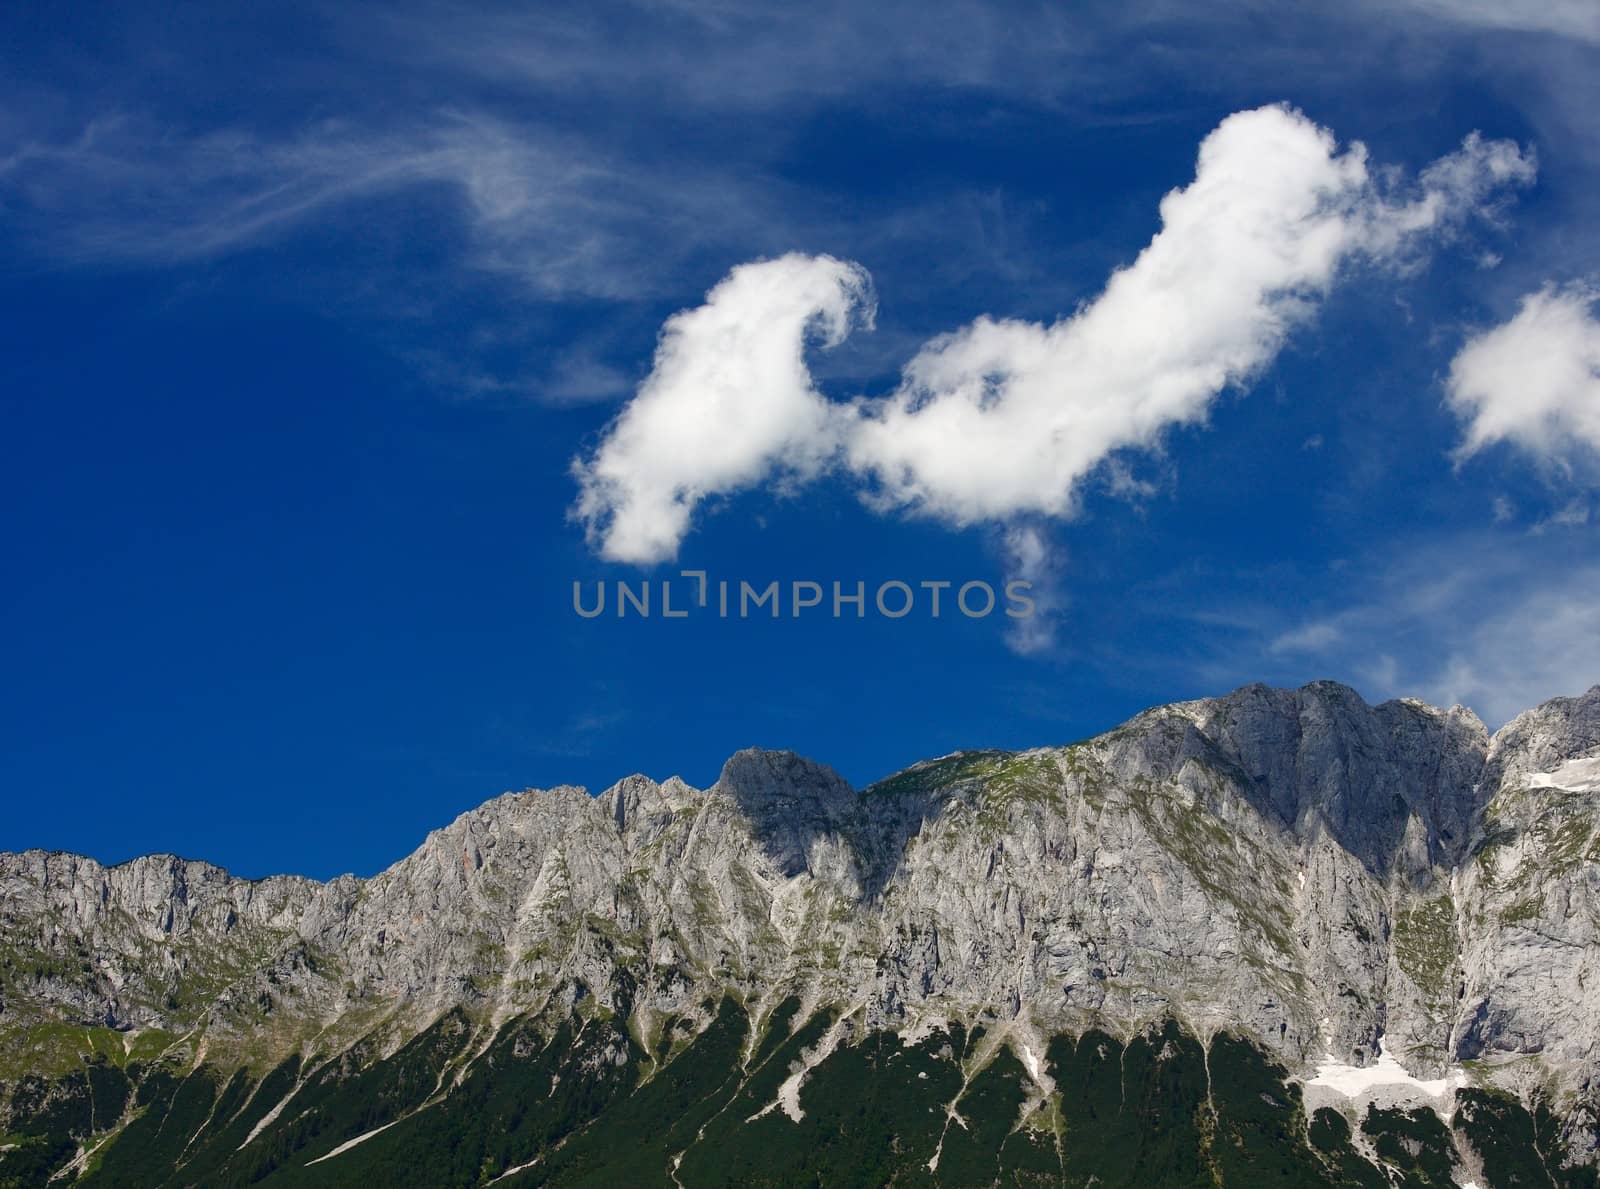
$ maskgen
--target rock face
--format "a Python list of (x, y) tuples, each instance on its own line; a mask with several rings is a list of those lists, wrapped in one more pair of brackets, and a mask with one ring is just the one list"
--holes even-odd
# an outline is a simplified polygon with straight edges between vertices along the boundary
[(1040, 1051), (1048, 1036), (1099, 1029), (1124, 1038), (1172, 1019), (1204, 1038), (1224, 1029), (1254, 1039), (1294, 1072), (1331, 1061), (1366, 1067), (1384, 1050), (1421, 1079), (1473, 1061), (1476, 1077), (1561, 1105), (1571, 1157), (1590, 1163), (1600, 1083), (1600, 690), (1543, 704), (1491, 736), (1473, 713), (1402, 700), (1369, 707), (1350, 689), (1323, 681), (1290, 692), (1252, 685), (1227, 696), (1155, 708), (1093, 741), (1020, 753), (967, 752), (924, 763), (858, 793), (829, 769), (788, 753), (740, 751), (709, 790), (631, 776), (596, 798), (575, 787), (503, 795), (429, 835), (419, 850), (372, 879), (240, 881), (207, 864), (152, 856), (113, 868), (61, 853), (0, 854), (0, 1029), (43, 1066), (55, 1058), (39, 1037), (54, 1023), (102, 1025), (133, 1043), (149, 1034), (193, 1060), (260, 1062), (375, 1035), (391, 1051), (455, 1008), (491, 1027), (530, 1014), (607, 1013), (652, 1051), (668, 1021), (709, 1020), (708, 996), (732, 993), (758, 1023), (794, 997), (805, 1019), (824, 1008), (909, 1037), (959, 1021), (1004, 1030), (1019, 1053)]

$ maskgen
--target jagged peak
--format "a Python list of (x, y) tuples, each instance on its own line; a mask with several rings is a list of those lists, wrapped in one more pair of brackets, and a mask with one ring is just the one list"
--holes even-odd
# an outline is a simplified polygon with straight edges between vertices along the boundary
[(725, 762), (715, 787), (732, 795), (742, 803), (763, 801), (774, 798), (794, 797), (829, 801), (854, 800), (857, 791), (833, 768), (788, 750), (770, 750), (752, 747), (738, 751)]
[(1159, 704), (1148, 708), (1096, 738), (1104, 738), (1144, 724), (1178, 718), (1202, 726), (1223, 715), (1246, 708), (1266, 706), (1279, 713), (1299, 716), (1308, 702), (1349, 707), (1365, 711), (1374, 709), (1355, 688), (1331, 679), (1318, 679), (1296, 687), (1279, 687), (1260, 682), (1247, 683), (1227, 693)]
[[(711, 789), (630, 775), (596, 797), (575, 786), (509, 793), (469, 810), (374, 880), (259, 891), (172, 856), (147, 856), (118, 878), (77, 857), (0, 857), (16, 946), (46, 974), (24, 985), (30, 1011), (186, 1029), (211, 1019), (215, 1042), (258, 1026), (257, 1006), (319, 1038), (330, 1018), (400, 1003), (397, 1039), (424, 1017), (466, 1002), (504, 1019), (542, 1004), (559, 1014), (581, 995), (611, 1011), (640, 1010), (645, 1033), (713, 991), (851, 1004), (873, 1028), (929, 1011), (945, 1018), (1032, 1019), (1126, 1031), (1162, 1014), (1200, 1022), (1230, 1019), (1295, 1062), (1367, 1052), (1380, 1035), (1431, 1046), (1431, 1063), (1533, 1039), (1571, 1054), (1592, 1043), (1582, 996), (1557, 980), (1570, 960), (1566, 942), (1548, 956), (1514, 949), (1531, 914), (1558, 932), (1587, 874), (1541, 899), (1474, 878), (1463, 816), (1485, 761), (1470, 712), (1401, 699), (1372, 706), (1347, 685), (1316, 681), (1293, 691), (1261, 685), (1147, 712), (1086, 750), (962, 751), (910, 767), (903, 795), (862, 797), (833, 769), (790, 751), (750, 748), (731, 755)], [(1600, 726), (1600, 687), (1579, 699), (1555, 699), (1521, 721), (1548, 731), (1546, 752), (1567, 754), (1586, 737), (1563, 726)], [(208, 970), (223, 958), (232, 983), (210, 1002), (166, 1003), (174, 976), (215, 995)], [(1528, 996), (1507, 1016), (1478, 974)], [(1574, 915), (1571, 936), (1589, 945), (1588, 918)], [(1533, 833), (1518, 855), (1552, 850)], [(1517, 971), (1493, 965), (1508, 946)], [(25, 866), (55, 863), (46, 881)]]
[(1309, 694), (1335, 701), (1352, 702), (1364, 707), (1369, 705), (1361, 693), (1350, 685), (1331, 679), (1317, 679), (1299, 686), (1295, 692), (1302, 694)]
[[(1253, 706), (1264, 706), (1283, 714), (1298, 717), (1311, 705), (1345, 708), (1361, 713), (1383, 714), (1396, 709), (1419, 713), (1430, 719), (1463, 723), (1488, 740), (1490, 733), (1480, 716), (1470, 707), (1457, 703), (1447, 708), (1436, 706), (1419, 697), (1407, 695), (1375, 703), (1369, 702), (1359, 690), (1345, 683), (1330, 679), (1317, 679), (1295, 687), (1274, 686), (1259, 682), (1243, 685), (1225, 694), (1162, 704), (1150, 708), (1106, 732), (1104, 738), (1145, 721), (1179, 717), (1204, 728), (1221, 713)], [(1534, 714), (1543, 707), (1524, 713)], [(1599, 685), (1591, 693), (1600, 692)]]
[(1438, 706), (1416, 696), (1405, 695), (1378, 704), (1374, 709), (1401, 708), (1432, 718), (1465, 722), (1481, 729), (1486, 739), (1490, 733), (1480, 715), (1472, 708), (1461, 703), (1453, 703), (1447, 707)]
[(659, 821), (677, 809), (699, 800), (704, 794), (674, 774), (660, 783), (642, 774), (633, 774), (614, 784), (596, 798), (596, 803), (603, 814), (613, 821), (618, 832), (626, 831), (641, 821)]
[(1490, 741), (1483, 780), (1483, 795), (1487, 798), (1510, 782), (1534, 772), (1547, 771), (1565, 760), (1589, 753), (1600, 747), (1600, 684), (1579, 695), (1551, 698), (1517, 715), (1495, 732)]
[[(1162, 704), (1149, 709), (1086, 742), (1125, 744), (1156, 724), (1181, 722), (1234, 751), (1227, 737), (1237, 713), (1253, 707), (1283, 716), (1285, 729), (1295, 729), (1308, 704), (1345, 708), (1380, 717), (1387, 709), (1401, 708), (1439, 723), (1459, 723), (1483, 738), (1490, 756), (1504, 764), (1514, 744), (1521, 756), (1511, 768), (1531, 770), (1600, 744), (1600, 684), (1577, 696), (1551, 698), (1514, 718), (1491, 737), (1474, 711), (1459, 704), (1443, 710), (1415, 697), (1402, 697), (1373, 706), (1352, 686), (1324, 678), (1291, 689), (1252, 682), (1223, 695)], [(419, 849), (456, 842), (502, 819), (596, 807), (622, 827), (641, 807), (657, 803), (662, 810), (680, 808), (718, 791), (733, 798), (744, 811), (762, 817), (787, 805), (841, 809), (856, 801), (858, 793), (834, 768), (789, 750), (750, 747), (730, 755), (712, 789), (698, 790), (675, 776), (659, 783), (641, 773), (626, 777), (595, 797), (581, 786), (567, 785), (507, 792), (461, 813), (450, 824), (428, 833)], [(214, 872), (224, 879), (255, 883), (288, 878), (313, 884), (326, 883), (293, 874), (245, 879), (213, 864), (174, 855), (148, 855), (109, 865), (70, 852), (35, 849), (23, 853), (31, 863), (81, 862), (87, 871), (147, 870), (165, 865), (203, 878)], [(989, 749), (966, 749), (915, 764), (875, 784), (875, 788), (965, 755), (1002, 754)], [(1529, 737), (1553, 722), (1568, 724), (1538, 747)], [(1285, 819), (1296, 820), (1301, 806), (1283, 805)]]
[(159, 873), (181, 880), (207, 880), (230, 885), (268, 885), (288, 882), (319, 887), (327, 882), (301, 875), (284, 873), (261, 876), (239, 875), (216, 863), (167, 852), (157, 852), (136, 856), (113, 863), (105, 863), (92, 856), (56, 848), (31, 848), (18, 852), (0, 852), (0, 872), (32, 870), (37, 873), (113, 878), (140, 877)]
[(1497, 742), (1514, 737), (1531, 723), (1554, 718), (1568, 718), (1592, 714), (1600, 714), (1600, 684), (1595, 684), (1581, 694), (1552, 697), (1519, 713), (1503, 725), (1493, 736)]
[(424, 844), (435, 843), (449, 836), (481, 826), (496, 819), (509, 818), (565, 805), (584, 805), (593, 800), (586, 787), (578, 785), (558, 785), (547, 788), (528, 788), (504, 792), (463, 811), (447, 824), (430, 831), (425, 837)]

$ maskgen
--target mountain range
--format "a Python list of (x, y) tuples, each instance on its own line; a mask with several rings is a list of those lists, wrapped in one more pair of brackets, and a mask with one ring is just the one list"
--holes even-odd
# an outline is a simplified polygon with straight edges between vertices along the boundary
[(1473, 712), (1406, 699), (1370, 706), (1348, 687), (1321, 681), (1293, 691), (1251, 685), (1226, 696), (1157, 707), (1094, 739), (1021, 752), (965, 751), (925, 762), (858, 792), (829, 768), (785, 751), (739, 751), (708, 790), (633, 775), (597, 796), (574, 786), (503, 794), (431, 834), (415, 852), (370, 879), (237, 878), (208, 863), (153, 855), (111, 867), (72, 853), (0, 854), (0, 1185), (119, 1185), (1477, 1185), (1600, 1185), (1600, 687), (1526, 711), (1492, 735)]

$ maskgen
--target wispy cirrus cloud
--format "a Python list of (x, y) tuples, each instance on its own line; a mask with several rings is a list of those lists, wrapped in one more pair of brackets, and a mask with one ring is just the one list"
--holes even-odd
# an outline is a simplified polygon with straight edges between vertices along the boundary
[(1347, 604), (1271, 630), (1272, 615), (1259, 619), (1254, 649), (1235, 638), (1229, 647), (1236, 673), (1259, 672), (1263, 660), (1292, 680), (1332, 673), (1362, 688), (1370, 697), (1420, 696), (1436, 705), (1470, 705), (1493, 727), (1553, 695), (1582, 693), (1600, 678), (1600, 603), (1592, 594), (1600, 580), (1600, 565), (1589, 559), (1592, 551), (1569, 537), (1506, 531), (1440, 538), (1396, 552), (1344, 577), (1338, 585), (1350, 594)]
[[(1263, 39), (1262, 3), (1057, 6), (945, 3), (932, 21), (911, 3), (813, 8), (616, 2), (576, 11), (407, 2), (324, 11), (305, 30), (314, 51), (280, 59), (246, 27), (214, 30), (216, 61), (189, 61), (179, 87), (134, 58), (184, 57), (183, 36), (128, 9), (97, 54), (74, 54), (72, 68), (94, 76), (99, 107), (27, 87), (22, 77), (0, 85), (0, 201), (21, 252), (77, 267), (190, 265), (282, 246), (307, 230), (362, 236), (367, 215), (377, 224), (367, 256), (323, 254), (322, 267), (354, 273), (345, 300), (400, 303), (409, 292), (490, 291), (505, 304), (587, 301), (624, 305), (659, 322), (661, 303), (724, 272), (732, 261), (802, 250), (870, 260), (925, 260), (929, 292), (1026, 290), (1036, 314), (1078, 301), (1086, 280), (1059, 267), (1066, 248), (1016, 221), (1008, 238), (986, 236), (986, 209), (1011, 200), (1003, 183), (915, 188), (882, 210), (835, 207), (830, 190), (793, 174), (793, 136), (820, 112), (881, 110), (909, 100), (936, 126), (945, 107), (916, 97), (981, 94), (993, 120), (1003, 122), (1021, 108), (1058, 113), (1076, 123), (1185, 119), (1172, 105), (1154, 112), (1138, 98), (1156, 80), (1178, 80), (1208, 114), (1237, 94), (1346, 88), (1352, 60), (1377, 74), (1438, 69), (1441, 32), (1485, 46), (1483, 71), (1502, 76), (1495, 54), (1537, 60), (1523, 88), (1542, 86), (1551, 73), (1527, 44), (1592, 42), (1593, 8), (1582, 2), (1501, 6), (1467, 0), (1412, 0), (1379, 26), (1358, 9), (1275, 23)], [(493, 368), (456, 341), (419, 348), (458, 357), (447, 385), (452, 391), (554, 400), (612, 399), (638, 353), (635, 335), (625, 358), (586, 328), (527, 367)], [(1221, 70), (1205, 47), (1233, 45), (1245, 30), (1258, 46), (1248, 78)], [(834, 357), (886, 370), (906, 358), (899, 349), (854, 342)], [(241, 79), (216, 63), (265, 53), (260, 71)], [(404, 206), (424, 230), (381, 229)], [(231, 98), (246, 92), (264, 100), (245, 122)], [(1594, 141), (1577, 98), (1570, 129)], [(416, 238), (428, 240), (421, 268), (406, 252)], [(1360, 44), (1360, 51), (1328, 55), (1329, 42)], [(1483, 41), (1502, 28), (1536, 37)], [(106, 47), (131, 46), (120, 61)]]
[[(299, 298), (371, 321), (420, 382), (451, 396), (564, 405), (617, 399), (637, 383), (638, 348), (670, 296), (725, 271), (729, 260), (784, 253), (800, 245), (847, 244), (929, 261), (929, 281), (946, 289), (1000, 281), (1040, 286), (1041, 276), (1015, 218), (1006, 236), (1007, 199), (992, 190), (950, 186), (872, 211), (833, 205), (804, 178), (784, 177), (737, 154), (687, 151), (680, 156), (643, 154), (584, 129), (499, 113), (488, 104), (273, 125), (260, 131), (129, 114), (93, 117), (75, 133), (51, 138), (20, 120), (0, 129), (0, 199), (13, 251), (28, 264), (76, 270), (195, 270), (293, 252), (292, 264), (270, 269), (269, 282), (296, 288)], [(889, 367), (900, 337), (853, 344), (848, 365), (869, 373)]]
[(1007, 629), (1007, 645), (1015, 652), (1024, 656), (1048, 652), (1056, 646), (1060, 616), (1066, 600), (1062, 582), (1066, 560), (1060, 547), (1049, 540), (1043, 526), (1020, 521), (1008, 527), (1000, 538), (1007, 584), (1023, 582), (1032, 606), (1028, 616), (1012, 620)]
[(610, 0), (581, 8), (538, 7), (489, 9), (470, 5), (414, 5), (388, 10), (377, 23), (363, 11), (344, 24), (352, 43), (371, 47), (375, 35), (386, 55), (434, 69), (471, 74), (501, 86), (542, 91), (581, 92), (606, 100), (650, 94), (677, 107), (748, 111), (792, 108), (889, 87), (974, 88), (1039, 100), (1129, 85), (1123, 69), (1102, 58), (1109, 42), (1125, 42), (1129, 53), (1147, 49), (1150, 36), (1181, 10), (1157, 5), (1148, 19), (1130, 19), (1125, 6), (1083, 6), (1073, 12), (1045, 4), (996, 5), (959, 0), (943, 3), (933, 21), (924, 6), (897, 0), (864, 7), (833, 0), (802, 9), (784, 5)]
[(1319, 72), (1347, 76), (1353, 63), (1329, 58), (1326, 41), (1359, 28), (1374, 49), (1407, 43), (1385, 70), (1411, 64), (1443, 30), (1466, 34), (1516, 32), (1586, 41), (1600, 41), (1600, 18), (1588, 0), (1368, 0), (1338, 10), (1297, 12), (1295, 22), (1262, 20), (1281, 15), (1269, 0), (1235, 0), (1206, 6), (1163, 0), (1132, 6), (1103, 0), (1069, 7), (1033, 2), (1001, 4), (948, 0), (930, 21), (926, 5), (897, 0), (866, 6), (831, 0), (801, 8), (786, 5), (608, 0), (579, 9), (499, 8), (457, 4), (408, 5), (387, 9), (379, 21), (358, 8), (341, 23), (352, 45), (431, 69), (472, 74), (502, 87), (548, 92), (578, 90), (611, 100), (646, 93), (672, 103), (721, 111), (790, 109), (895, 88), (971, 89), (1089, 113), (1100, 111), (1147, 86), (1151, 76), (1180, 75), (1204, 84), (1215, 61), (1185, 61), (1186, 52), (1230, 45), (1247, 35), (1262, 54), (1255, 66), (1286, 73), (1272, 85)]
[[(1441, 22), (1495, 30), (1548, 34), (1600, 43), (1600, 9), (1586, 0), (1404, 0), (1398, 7)], [(1396, 5), (1387, 5), (1385, 10), (1392, 10)]]
[(733, 198), (609, 160), (578, 140), (547, 135), (482, 114), (441, 112), (399, 128), (376, 128), (342, 120), (325, 121), (274, 138), (230, 130), (186, 135), (131, 116), (96, 119), (76, 138), (63, 142), (24, 141), (0, 162), (0, 186), (10, 193), (13, 219), (30, 228), (44, 251), (72, 263), (178, 264), (256, 248), (297, 229), (387, 195), (434, 193), (453, 209), (470, 237), (467, 260), (477, 268), (513, 274), (537, 292), (555, 296), (634, 297), (661, 268), (663, 251), (690, 252), (705, 239), (689, 231), (717, 211), (719, 235), (741, 220)]

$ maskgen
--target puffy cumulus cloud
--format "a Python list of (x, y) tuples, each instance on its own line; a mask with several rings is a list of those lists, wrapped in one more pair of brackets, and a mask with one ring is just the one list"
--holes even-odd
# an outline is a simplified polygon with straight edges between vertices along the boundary
[(1053, 325), (985, 318), (927, 345), (907, 367), (901, 390), (865, 413), (849, 444), (852, 467), (875, 478), (879, 505), (920, 510), (960, 524), (1030, 512), (1058, 516), (1070, 513), (1082, 480), (1119, 449), (1151, 445), (1169, 427), (1203, 420), (1217, 394), (1257, 372), (1276, 355), (1290, 329), (1304, 320), (1352, 257), (1400, 261), (1423, 234), (1456, 223), (1503, 183), (1531, 178), (1533, 164), (1511, 145), (1470, 137), (1460, 151), (1430, 166), (1410, 201), (1392, 201), (1380, 192), (1360, 144), (1339, 154), (1332, 135), (1292, 109), (1274, 106), (1232, 115), (1202, 142), (1194, 183), (1168, 194), (1161, 203), (1162, 229), (1132, 264), (1116, 273), (1095, 301)]
[(1153, 446), (1168, 428), (1202, 421), (1218, 394), (1264, 368), (1349, 264), (1359, 259), (1401, 267), (1413, 263), (1426, 235), (1439, 235), (1491, 202), (1504, 186), (1532, 179), (1534, 163), (1512, 144), (1469, 137), (1458, 152), (1432, 164), (1404, 194), (1390, 172), (1376, 178), (1359, 143), (1341, 152), (1331, 134), (1289, 107), (1271, 106), (1229, 116), (1201, 143), (1194, 182), (1162, 199), (1160, 231), (1138, 257), (1077, 313), (1050, 325), (986, 317), (926, 344), (904, 369), (901, 385), (886, 396), (833, 405), (814, 392), (802, 356), (806, 327), (820, 324), (830, 342), (842, 334), (867, 287), (865, 273), (833, 259), (792, 257), (737, 269), (698, 310), (677, 315), (667, 326), (655, 370), (589, 461), (577, 464), (582, 491), (577, 511), (611, 559), (646, 562), (673, 556), (703, 496), (756, 484), (772, 472), (812, 474), (833, 458), (865, 484), (867, 501), (881, 511), (929, 515), (957, 525), (1071, 515), (1084, 480), (1124, 449)]
[(608, 431), (592, 458), (573, 464), (581, 489), (575, 512), (603, 556), (621, 562), (650, 563), (674, 558), (696, 507), (704, 498), (745, 488), (777, 474), (798, 479), (810, 477), (836, 452), (843, 410), (822, 397), (813, 386), (803, 355), (808, 338), (830, 347), (843, 340), (856, 320), (870, 322), (873, 310), (869, 277), (860, 267), (826, 256), (790, 255), (740, 266), (710, 291), (703, 305), (674, 315), (663, 327), (651, 374)]
[(1574, 285), (1566, 288), (1547, 287), (1524, 298), (1514, 318), (1470, 340), (1453, 359), (1448, 380), (1448, 403), (1465, 424), (1458, 456), (1468, 457), (1500, 441), (1515, 445), (1547, 464), (1565, 469), (1575, 450), (1600, 451), (1600, 320), (1593, 314), (1600, 290)]

